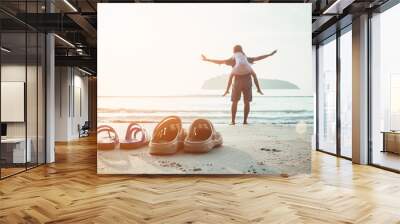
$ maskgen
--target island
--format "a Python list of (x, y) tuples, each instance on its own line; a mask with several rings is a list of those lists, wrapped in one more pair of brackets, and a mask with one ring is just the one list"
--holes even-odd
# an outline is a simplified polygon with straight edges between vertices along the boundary
[[(269, 79), (259, 78), (259, 82), (262, 89), (299, 89), (299, 87), (291, 82), (277, 79)], [(212, 90), (216, 90), (225, 89), (228, 81), (228, 75), (221, 75), (209, 79), (204, 82), (202, 86), (202, 89)]]

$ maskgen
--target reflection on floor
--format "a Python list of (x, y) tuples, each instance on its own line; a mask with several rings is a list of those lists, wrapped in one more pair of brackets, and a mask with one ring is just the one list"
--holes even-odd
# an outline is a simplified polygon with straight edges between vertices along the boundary
[(21, 172), (25, 170), (25, 167), (21, 168), (20, 167), (16, 168), (1, 168), (1, 176), (2, 178), (15, 174), (19, 172)]
[(400, 155), (395, 153), (387, 152), (375, 151), (373, 155), (373, 164), (374, 164), (386, 167), (400, 171)]
[(2, 167), (0, 171), (0, 177), (3, 178), (19, 173), (31, 168), (35, 167), (38, 165), (35, 163), (27, 163), (26, 165), (24, 164), (2, 164)]

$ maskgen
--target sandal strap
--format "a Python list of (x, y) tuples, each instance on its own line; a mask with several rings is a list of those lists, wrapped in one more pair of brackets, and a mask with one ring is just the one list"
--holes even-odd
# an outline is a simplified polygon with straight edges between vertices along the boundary
[(145, 129), (139, 124), (135, 123), (131, 123), (128, 127), (126, 133), (125, 139), (128, 141), (132, 140), (132, 136), (135, 140), (137, 138), (137, 134), (140, 133), (142, 134), (141, 139), (140, 141), (143, 142), (147, 141), (148, 137), (148, 133), (147, 133), (146, 129)]
[(138, 132), (136, 131), (143, 128), (138, 124), (136, 123), (130, 123), (127, 128), (125, 138), (127, 140), (132, 140), (132, 134), (136, 132)]
[[(97, 134), (103, 132), (107, 132), (109, 136), (114, 142), (119, 143), (119, 138), (117, 132), (116, 133), (115, 129), (108, 125), (101, 125), (97, 127)], [(112, 133), (114, 134), (114, 138), (113, 139), (111, 135), (109, 134)]]

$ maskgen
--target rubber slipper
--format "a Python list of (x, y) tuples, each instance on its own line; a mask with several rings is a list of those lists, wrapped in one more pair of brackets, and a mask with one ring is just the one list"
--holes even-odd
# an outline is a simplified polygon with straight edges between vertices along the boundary
[(223, 139), (220, 133), (216, 131), (212, 123), (207, 119), (196, 119), (191, 124), (184, 142), (184, 151), (192, 153), (205, 153), (223, 144)]
[(182, 123), (180, 118), (176, 116), (170, 116), (165, 118), (157, 124), (153, 132), (152, 138), (149, 144), (150, 148), (149, 153), (155, 155), (168, 155), (173, 154), (183, 147), (183, 143), (185, 136), (185, 132), (182, 127)]

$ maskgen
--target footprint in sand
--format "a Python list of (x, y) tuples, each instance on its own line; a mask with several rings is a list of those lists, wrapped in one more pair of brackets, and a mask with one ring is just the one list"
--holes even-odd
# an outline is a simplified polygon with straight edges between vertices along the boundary
[(261, 151), (269, 151), (276, 152), (280, 152), (282, 151), (274, 148), (271, 149), (267, 148), (260, 148)]

